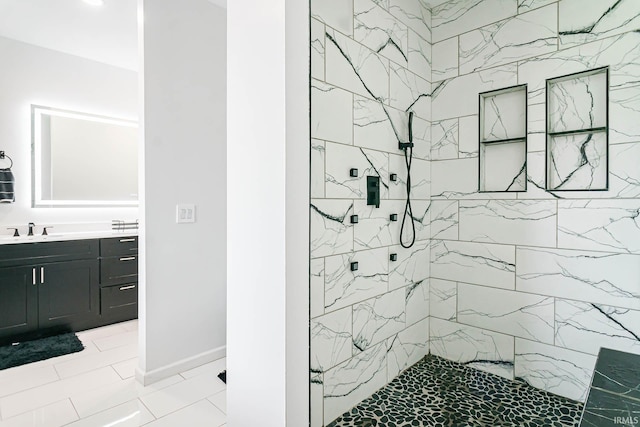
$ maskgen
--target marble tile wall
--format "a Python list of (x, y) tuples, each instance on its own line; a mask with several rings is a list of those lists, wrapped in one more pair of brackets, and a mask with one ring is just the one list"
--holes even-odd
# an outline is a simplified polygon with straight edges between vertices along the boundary
[[(510, 378), (521, 378), (535, 386), (577, 400), (585, 400), (599, 347), (607, 347), (640, 354), (640, 127), (640, 31), (640, 2), (631, 0), (451, 0), (432, 9), (432, 97), (431, 196), (430, 351), (435, 354)], [(609, 121), (609, 188), (605, 191), (545, 191), (545, 79), (610, 66)], [(478, 193), (478, 93), (521, 84), (528, 84), (528, 117), (527, 192), (517, 193)], [(559, 93), (557, 101), (580, 107), (583, 103)]]
[[(431, 197), (431, 16), (425, 0), (311, 0), (311, 242), (311, 426), (316, 427), (326, 425), (383, 386), (429, 352), (430, 201)], [(413, 112), (412, 135), (415, 146), (412, 164), (412, 203), (417, 242), (408, 250), (399, 245), (407, 178), (405, 159), (397, 143), (409, 141), (409, 114)], [(380, 208), (366, 205), (366, 176), (380, 176), (381, 199)], [(442, 230), (445, 237), (450, 208), (442, 205)], [(350, 168), (358, 168), (358, 177), (350, 177)], [(350, 266), (356, 261), (359, 269), (352, 271)], [(358, 223), (351, 223), (352, 215), (357, 215)], [(390, 220), (392, 214), (398, 214), (398, 221)], [(395, 261), (390, 261), (390, 254), (398, 254)], [(397, 174), (397, 180), (391, 181), (391, 174)]]
[[(424, 0), (312, 0), (311, 33), (311, 351), (312, 427), (326, 425), (429, 352), (509, 378), (520, 378), (535, 386), (579, 401), (585, 398), (598, 349), (602, 346), (640, 353), (640, 105), (640, 3), (636, 0), (452, 0), (434, 3)], [(545, 191), (545, 79), (609, 66), (609, 188), (604, 191)], [(527, 83), (527, 191), (518, 193), (478, 193), (478, 93)], [(396, 145), (409, 137), (408, 119), (413, 112), (414, 161), (412, 167), (412, 193), (417, 242), (410, 250), (399, 246), (400, 222), (391, 221), (389, 214), (404, 212), (405, 160)], [(366, 206), (366, 175), (381, 177), (381, 208)], [(358, 177), (349, 176), (349, 168), (358, 168)], [(351, 215), (358, 215), (358, 224), (350, 223)]]

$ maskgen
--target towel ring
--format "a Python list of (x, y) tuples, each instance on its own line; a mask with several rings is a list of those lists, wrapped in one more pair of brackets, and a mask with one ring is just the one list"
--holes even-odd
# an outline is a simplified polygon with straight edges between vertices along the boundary
[(7, 168), (0, 168), (1, 169), (11, 169), (13, 166), (13, 161), (11, 157), (7, 155), (3, 152), (0, 152), (0, 160), (2, 160), (6, 158), (9, 159), (10, 163), (9, 167)]

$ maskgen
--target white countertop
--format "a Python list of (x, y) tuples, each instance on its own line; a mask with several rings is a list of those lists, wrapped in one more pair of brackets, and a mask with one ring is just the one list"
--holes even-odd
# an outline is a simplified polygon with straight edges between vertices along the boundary
[(69, 232), (67, 233), (50, 233), (46, 236), (38, 235), (30, 236), (22, 235), (18, 237), (6, 236), (0, 236), (0, 245), (26, 243), (62, 241), (104, 238), (134, 236), (138, 236), (138, 230), (134, 229), (133, 230), (115, 231), (110, 230), (102, 231)]

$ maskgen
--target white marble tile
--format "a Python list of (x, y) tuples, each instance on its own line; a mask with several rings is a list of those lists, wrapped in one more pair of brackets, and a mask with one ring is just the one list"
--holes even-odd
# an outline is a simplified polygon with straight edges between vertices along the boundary
[(389, 7), (389, 0), (373, 0), (374, 4), (375, 3), (384, 9), (388, 11)]
[(59, 427), (68, 425), (78, 419), (78, 415), (69, 399), (65, 399), (57, 402), (14, 417), (3, 419), (0, 423), (0, 427)]
[(323, 384), (321, 376), (314, 376), (310, 381), (310, 427), (324, 427), (323, 418)]
[(439, 279), (430, 279), (430, 316), (445, 320), (455, 321), (457, 310), (457, 284), (458, 283)]
[(433, 198), (438, 198), (457, 199), (476, 194), (478, 189), (478, 158), (466, 158), (465, 159), (434, 161), (431, 162), (431, 194)]
[(398, 333), (394, 338), (390, 339), (391, 343), (387, 358), (387, 363), (388, 381), (390, 382), (403, 371), (416, 363), (429, 353), (429, 320), (428, 317)]
[(384, 101), (389, 98), (389, 60), (375, 53), (368, 48), (333, 30), (327, 28), (325, 43), (325, 77), (327, 82), (360, 95)]
[(517, 0), (451, 0), (433, 8), (432, 11), (432, 34), (434, 43), (456, 35), (461, 34), (486, 25), (515, 15), (517, 11)]
[(352, 326), (353, 320), (351, 307), (347, 307), (313, 319), (310, 326), (311, 342), (310, 368), (312, 373), (321, 373), (343, 362), (352, 356)]
[(333, 200), (313, 199), (311, 202), (310, 214), (311, 244), (311, 257), (315, 258), (340, 253), (350, 252), (353, 248), (353, 228), (350, 222), (350, 217), (353, 213), (353, 200)]
[(616, 144), (630, 142), (636, 142), (640, 140), (640, 85), (635, 86), (629, 86), (622, 89), (613, 90), (609, 92), (609, 103), (610, 107), (609, 116), (609, 144)]
[[(412, 200), (411, 203), (413, 223), (415, 227), (415, 241), (423, 241), (431, 239), (430, 222), (430, 215), (429, 211), (431, 203), (430, 201), (422, 200)], [(402, 241), (406, 246), (412, 241), (413, 235), (413, 229), (407, 216), (407, 218), (402, 234)], [(399, 217), (399, 221), (402, 222), (401, 215)]]
[(162, 417), (193, 404), (225, 389), (226, 385), (221, 381), (217, 377), (218, 372), (211, 372), (206, 374), (198, 375), (141, 397), (140, 399), (153, 415), (158, 418)]
[(387, 380), (386, 358), (387, 350), (386, 343), (383, 342), (363, 352), (324, 374), (324, 423), (328, 424), (361, 401), (386, 384)]
[(410, 284), (405, 288), (406, 316), (406, 324), (411, 325), (420, 321), (426, 318), (430, 315), (430, 286), (429, 279), (424, 279), (424, 280)]
[(404, 66), (408, 66), (408, 27), (401, 22), (371, 0), (354, 0), (354, 39), (381, 55), (395, 62)]
[(618, 144), (610, 146), (609, 150), (610, 172), (610, 188), (609, 192), (617, 198), (636, 198), (640, 197), (640, 162), (635, 161), (640, 157), (640, 143), (634, 143), (630, 144)]
[(181, 372), (180, 374), (183, 378), (188, 379), (201, 375), (217, 375), (226, 369), (226, 358), (221, 358), (211, 362), (201, 365), (186, 371)]
[(390, 13), (396, 17), (419, 35), (427, 42), (431, 42), (431, 13), (424, 0), (388, 0), (389, 5), (388, 9)]
[(314, 79), (324, 80), (325, 74), (325, 64), (324, 60), (325, 44), (325, 27), (323, 23), (313, 18), (311, 20), (311, 75)]
[(316, 19), (338, 30), (345, 34), (349, 35), (353, 35), (353, 15), (354, 11), (353, 4), (353, 0), (313, 0), (311, 3), (311, 16)]
[(515, 250), (513, 246), (465, 242), (433, 240), (431, 246), (431, 277), (448, 280), (470, 283), (507, 289), (515, 289)]
[(518, 71), (515, 63), (485, 70), (474, 73), (452, 78), (438, 83), (434, 83), (432, 89), (432, 115), (431, 120), (436, 121), (457, 117), (478, 114), (478, 94), (484, 92), (496, 89), (513, 86), (518, 83)]
[(4, 418), (9, 418), (53, 403), (79, 393), (86, 392), (121, 381), (119, 376), (110, 366), (93, 370), (79, 375), (26, 390), (7, 396), (0, 398), (0, 412)]
[(640, 290), (635, 279), (640, 276), (640, 256), (636, 255), (534, 248), (518, 247), (517, 252), (517, 268), (516, 289), (520, 291), (605, 304), (620, 307), (640, 309)]
[(640, 207), (640, 201), (634, 200), (584, 200), (580, 201), (558, 201), (558, 248), (610, 251), (636, 254), (640, 253), (640, 218), (638, 214)]
[(513, 379), (514, 371), (514, 337), (432, 317), (430, 321), (430, 352), (435, 355), (510, 379)]
[(559, 0), (518, 0), (518, 13), (525, 13), (531, 10), (539, 8), (548, 5), (552, 3), (557, 3)]
[(554, 343), (554, 298), (515, 291), (458, 283), (458, 304), (457, 321), (466, 324), (503, 333), (550, 344)]
[(324, 258), (310, 259), (310, 314), (311, 318), (314, 318), (323, 314), (324, 314), (324, 285), (325, 281), (324, 274)]
[(333, 86), (326, 84), (312, 78), (311, 89), (311, 136), (315, 138), (339, 142), (349, 144), (353, 143), (353, 94)]
[(483, 242), (538, 246), (556, 246), (556, 233), (557, 207), (555, 201), (492, 200), (494, 201), (459, 201), (459, 234), (461, 240)]
[(555, 51), (558, 45), (557, 20), (557, 6), (553, 4), (548, 6), (498, 22), (464, 34), (459, 36), (459, 65), (461, 74), (465, 74), (526, 58), (533, 57)]
[(474, 157), (478, 158), (479, 142), (479, 124), (477, 115), (459, 117), (459, 158)]
[(138, 341), (138, 331), (130, 331), (125, 333), (93, 340), (93, 342), (98, 348), (101, 352), (123, 346), (132, 345), (137, 345)]
[(515, 377), (522, 379), (534, 387), (575, 400), (584, 401), (589, 387), (592, 372), (595, 366), (596, 357), (582, 353), (568, 350), (553, 346), (527, 340), (516, 338), (515, 345)]
[(553, 80), (548, 83), (548, 100), (549, 118), (548, 131), (553, 132), (571, 131), (607, 126), (607, 72), (599, 72), (595, 74), (580, 75), (567, 79)]
[(640, 25), (640, 3), (633, 0), (564, 0), (559, 2), (559, 22), (560, 42), (562, 47), (580, 44), (630, 31), (637, 30)]
[(458, 54), (458, 50), (459, 46), (458, 37), (452, 37), (434, 44), (432, 47), (433, 63), (432, 70), (432, 81), (436, 82), (458, 76), (458, 63), (459, 59)]
[(527, 154), (525, 141), (524, 140), (505, 143), (482, 143), (480, 147), (481, 164), (480, 167), (480, 191), (487, 192), (517, 192), (526, 190), (526, 172), (527, 168), (526, 159)]
[[(388, 291), (388, 248), (382, 248), (329, 257), (325, 258), (325, 311), (333, 311), (373, 297)], [(351, 262), (358, 262), (358, 270), (354, 271), (350, 269)]]
[(458, 201), (452, 200), (435, 200), (431, 202), (431, 231), (433, 239), (454, 240), (458, 240), (458, 226), (459, 222), (458, 211)]
[(409, 127), (408, 129), (409, 118), (408, 114), (402, 111), (386, 106), (380, 102), (367, 98), (355, 96), (354, 103), (354, 121), (353, 125), (354, 145), (361, 147), (390, 152), (396, 152), (398, 149), (398, 141), (407, 142), (409, 138)]
[(400, 110), (408, 112), (413, 112), (419, 117), (425, 120), (431, 120), (431, 84), (425, 79), (398, 65), (392, 63), (391, 66), (389, 89), (391, 106)]
[(389, 254), (397, 254), (397, 260), (389, 262), (389, 289), (396, 289), (423, 282), (429, 277), (430, 265), (429, 261), (430, 257), (429, 255), (430, 247), (429, 241), (416, 241), (414, 245), (410, 248), (404, 248), (399, 245), (389, 247)]
[(606, 131), (605, 132), (591, 133), (551, 137), (549, 145), (549, 175), (548, 187), (553, 190), (602, 190), (607, 188), (608, 171), (607, 166), (608, 161), (607, 156), (607, 145)]
[(427, 80), (431, 82), (432, 68), (432, 47), (430, 43), (418, 35), (412, 30), (408, 30), (408, 66), (409, 70)]
[(311, 190), (310, 188), (311, 198), (325, 198), (325, 142), (317, 139), (311, 139)]
[(528, 83), (529, 104), (539, 104), (545, 102), (545, 93), (546, 79), (553, 78), (610, 65), (610, 89), (614, 90), (637, 85), (640, 74), (640, 33), (631, 32), (552, 53), (521, 61), (518, 64), (518, 77), (521, 84)]
[(556, 321), (556, 329), (555, 344), (567, 348), (597, 355), (601, 347), (609, 348), (631, 353), (640, 354), (640, 311), (614, 307), (599, 304), (557, 299), (555, 313)]
[(205, 427), (219, 427), (224, 425), (226, 421), (226, 415), (212, 403), (205, 399), (188, 406), (161, 418), (148, 424), (149, 427), (169, 427), (182, 426)]
[(527, 130), (526, 125), (526, 87), (519, 86), (515, 88), (490, 92), (482, 94), (480, 98), (481, 117), (483, 117), (481, 138), (483, 142), (517, 138), (525, 138)]
[(95, 370), (97, 368), (111, 365), (137, 357), (138, 353), (138, 344), (134, 343), (108, 350), (78, 359), (55, 364), (55, 368), (61, 378), (67, 378)]
[(141, 401), (136, 399), (122, 404), (112, 408), (72, 423), (68, 427), (88, 427), (117, 425), (119, 427), (136, 427), (146, 425), (156, 419), (148, 410)]
[[(537, 133), (545, 135), (546, 109), (545, 111), (546, 104), (537, 104), (533, 105), (528, 105), (527, 120), (527, 131), (530, 139), (531, 135)], [(528, 151), (542, 151), (545, 149), (544, 142), (544, 137), (542, 140), (543, 144), (540, 146), (532, 146), (531, 140), (528, 141)]]
[[(327, 198), (346, 198), (367, 199), (367, 176), (377, 176), (381, 178), (380, 187), (380, 196), (382, 200), (388, 198), (388, 173), (389, 155), (378, 151), (368, 150), (352, 146), (327, 142), (325, 146), (326, 165), (325, 184)], [(353, 167), (359, 171), (357, 177), (350, 177), (350, 171)]]
[(353, 352), (356, 354), (369, 348), (396, 334), (405, 328), (405, 289), (399, 289), (375, 297), (357, 304), (353, 305)]
[[(355, 251), (385, 247), (399, 242), (400, 232), (400, 223), (402, 212), (404, 205), (399, 201), (392, 201), (382, 200), (379, 209), (372, 205), (367, 205), (366, 200), (356, 200), (354, 203), (354, 211), (358, 218), (358, 223), (354, 225), (354, 247)], [(391, 221), (390, 217), (394, 214), (398, 215), (398, 221)]]
[(437, 160), (458, 159), (458, 119), (456, 118), (432, 123), (432, 129), (431, 134), (432, 138), (431, 157), (432, 160)]
[[(412, 200), (429, 200), (431, 191), (430, 172), (430, 162), (424, 160), (413, 158), (411, 161), (411, 196)], [(406, 189), (407, 171), (405, 155), (396, 155), (390, 154), (389, 159), (390, 164), (388, 172), (398, 174), (397, 181), (393, 182), (389, 182), (389, 198), (396, 200), (406, 200)]]
[(428, 160), (430, 159), (431, 143), (431, 124), (429, 121), (421, 119), (420, 117), (413, 115), (413, 141), (414, 145), (413, 152), (413, 157)]

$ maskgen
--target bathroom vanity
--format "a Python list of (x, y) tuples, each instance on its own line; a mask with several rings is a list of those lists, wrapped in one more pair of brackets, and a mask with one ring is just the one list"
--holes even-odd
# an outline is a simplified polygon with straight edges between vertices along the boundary
[(0, 344), (67, 331), (76, 331), (137, 318), (138, 236), (109, 233), (106, 237), (57, 240), (53, 237), (24, 243), (19, 239), (2, 242), (0, 246)]

